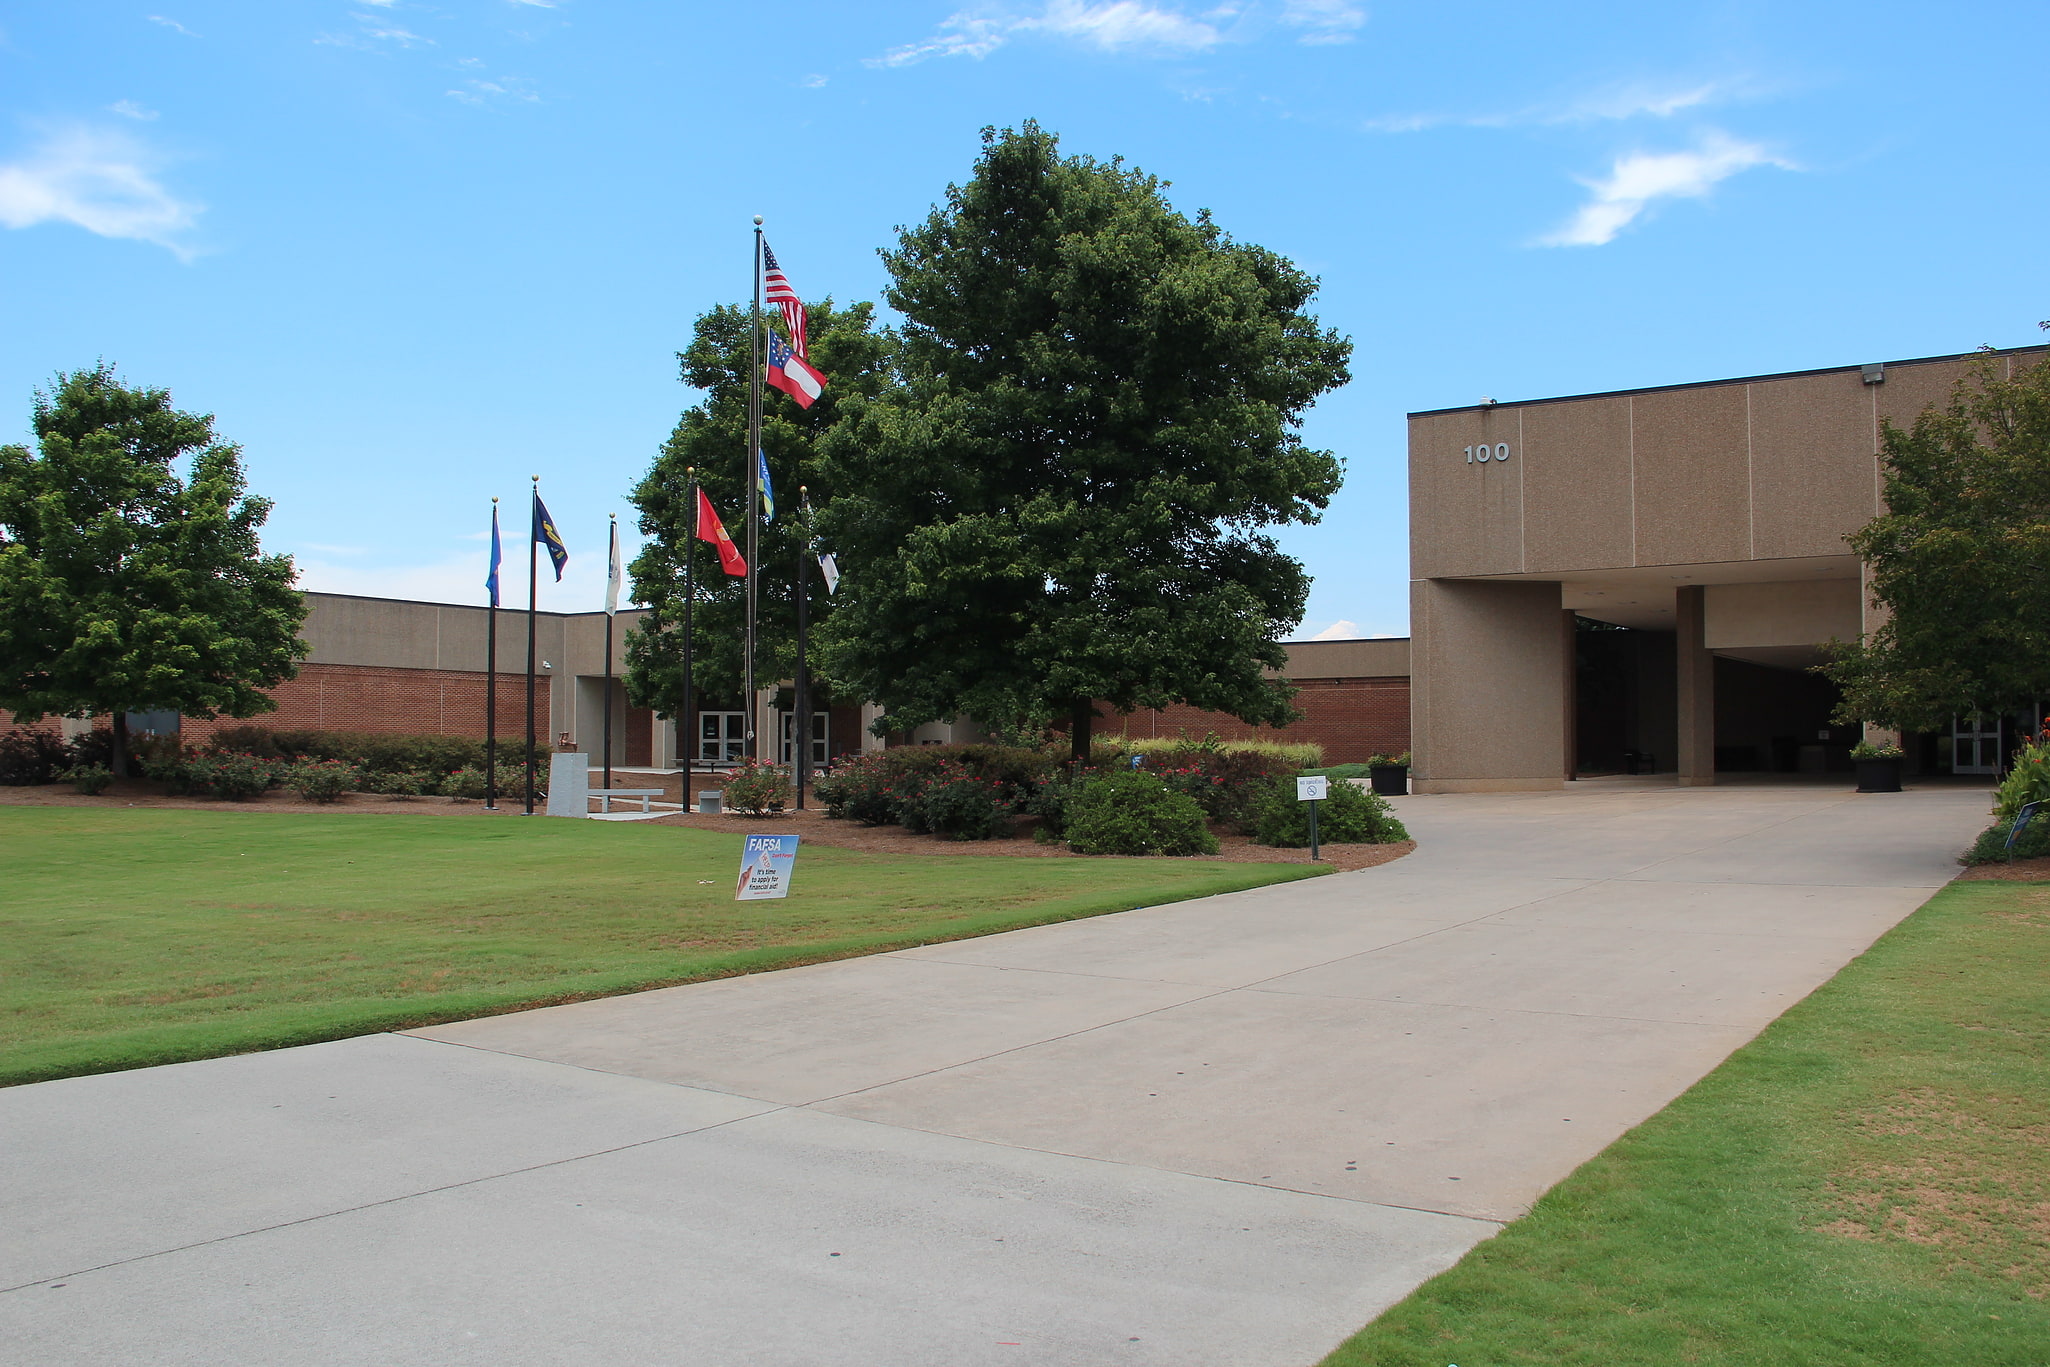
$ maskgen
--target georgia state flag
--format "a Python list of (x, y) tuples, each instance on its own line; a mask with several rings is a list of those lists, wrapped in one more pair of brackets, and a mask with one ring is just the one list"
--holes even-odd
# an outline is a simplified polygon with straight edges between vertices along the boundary
[(782, 338), (771, 332), (769, 338), (769, 350), (766, 378), (768, 383), (788, 394), (803, 408), (808, 408), (822, 393), (827, 381), (825, 376), (810, 365), (803, 357), (796, 355)]

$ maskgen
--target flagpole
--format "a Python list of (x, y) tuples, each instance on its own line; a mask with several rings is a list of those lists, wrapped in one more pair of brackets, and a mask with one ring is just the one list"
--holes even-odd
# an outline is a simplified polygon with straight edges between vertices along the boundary
[(796, 564), (795, 600), (796, 620), (796, 662), (794, 679), (793, 758), (796, 810), (804, 810), (807, 779), (809, 775), (812, 725), (806, 645), (808, 600), (806, 562), (811, 550), (810, 506), (806, 487), (801, 485), (799, 491), (800, 542)]
[(603, 731), (603, 785), (607, 790), (612, 787), (613, 650), (615, 603), (615, 590), (610, 581), (618, 555), (616, 514), (611, 514), (609, 527), (607, 610), (606, 614)]
[[(485, 811), (497, 811), (497, 781), (495, 759), (496, 739), (496, 615), (498, 604), (498, 564), (493, 560), (491, 591), (487, 614), (487, 670), (486, 693), (487, 726), (486, 747), (486, 792)], [(492, 497), (494, 552), (499, 550), (498, 497)]]
[(678, 758), (681, 773), (679, 800), (686, 812), (690, 809), (691, 768), (698, 740), (693, 717), (693, 670), (694, 544), (697, 538), (697, 487), (694, 467), (686, 467), (686, 502), (690, 519), (683, 542), (685, 597), (683, 624), (683, 665), (682, 702), (680, 716), (682, 735)]
[(758, 527), (760, 508), (755, 466), (761, 441), (763, 364), (762, 351), (762, 289), (763, 217), (754, 215), (753, 300), (748, 443), (743, 458), (743, 480), (747, 493), (744, 690), (745, 700), (744, 755), (759, 758), (756, 734), (759, 709), (756, 680)]
[(534, 475), (531, 497), (529, 538), (530, 558), (530, 596), (527, 627), (524, 804), (524, 815), (531, 816), (534, 811), (534, 775), (536, 756), (536, 617), (538, 574), (538, 540), (533, 523), (539, 518), (538, 475)]

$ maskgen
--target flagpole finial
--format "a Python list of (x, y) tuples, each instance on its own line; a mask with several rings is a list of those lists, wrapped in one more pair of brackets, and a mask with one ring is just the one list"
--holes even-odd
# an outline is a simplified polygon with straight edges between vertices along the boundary
[(490, 501), (494, 504), (498, 504), (500, 500), (497, 496), (493, 496)]
[(531, 477), (533, 483), (538, 484), (540, 477), (537, 473)]
[(753, 216), (753, 223), (758, 227), (762, 226), (764, 222), (764, 217), (758, 214)]

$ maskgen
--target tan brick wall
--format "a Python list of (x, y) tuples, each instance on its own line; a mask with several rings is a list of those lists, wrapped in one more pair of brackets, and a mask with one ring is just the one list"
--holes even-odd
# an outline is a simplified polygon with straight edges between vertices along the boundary
[(1285, 728), (1251, 726), (1227, 715), (1179, 705), (1161, 710), (1143, 710), (1122, 718), (1100, 704), (1104, 716), (1097, 721), (1098, 734), (1200, 739), (1213, 732), (1224, 740), (1257, 739), (1316, 742), (1324, 745), (1328, 764), (1365, 762), (1373, 754), (1396, 754), (1410, 749), (1409, 679), (1405, 677), (1298, 680), (1294, 704), (1303, 717)]

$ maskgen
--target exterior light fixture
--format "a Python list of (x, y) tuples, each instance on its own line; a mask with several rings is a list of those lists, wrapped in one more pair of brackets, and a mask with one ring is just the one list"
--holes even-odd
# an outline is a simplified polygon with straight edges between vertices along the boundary
[(1885, 380), (1885, 367), (1883, 363), (1864, 364), (1861, 369), (1862, 382), (1868, 386), (1883, 384)]

